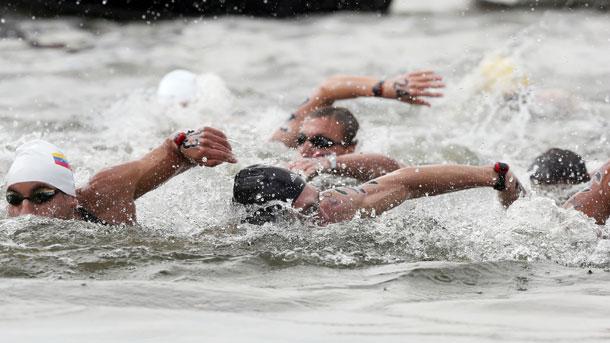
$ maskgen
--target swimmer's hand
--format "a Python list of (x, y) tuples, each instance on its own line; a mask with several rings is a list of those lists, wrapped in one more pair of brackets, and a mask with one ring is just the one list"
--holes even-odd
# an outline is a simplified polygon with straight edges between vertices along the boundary
[(432, 89), (445, 88), (445, 85), (442, 81), (442, 77), (433, 71), (418, 71), (416, 72), (402, 74), (391, 78), (384, 81), (381, 94), (382, 98), (397, 99), (400, 101), (416, 105), (431, 106), (430, 103), (420, 97), (442, 97), (443, 93), (430, 91)]
[(319, 157), (317, 158), (307, 158), (301, 159), (291, 163), (288, 165), (289, 169), (302, 175), (308, 180), (309, 180), (323, 172), (331, 170), (331, 164), (330, 160), (324, 157)]
[(236, 164), (237, 160), (233, 154), (231, 146), (228, 141), (226, 135), (220, 130), (209, 127), (205, 127), (197, 130), (185, 132), (186, 136), (182, 140), (177, 142), (180, 153), (193, 164), (197, 164), (201, 166), (214, 167), (225, 162)]
[(498, 192), (498, 198), (503, 207), (507, 208), (515, 201), (522, 196), (526, 196), (526, 192), (520, 182), (514, 174), (510, 170), (506, 175), (506, 189)]

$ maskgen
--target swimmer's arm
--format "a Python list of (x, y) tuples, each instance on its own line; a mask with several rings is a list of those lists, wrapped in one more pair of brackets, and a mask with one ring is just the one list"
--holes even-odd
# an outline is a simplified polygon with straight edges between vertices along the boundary
[(157, 187), (172, 177), (192, 167), (194, 165), (182, 156), (171, 139), (167, 139), (163, 144), (148, 153), (140, 159), (104, 169), (93, 176), (88, 183), (82, 190), (87, 208), (95, 211), (98, 208), (114, 208), (116, 204), (122, 203), (124, 204), (131, 203), (140, 196)]
[[(296, 148), (300, 128), (307, 114), (324, 107), (332, 106), (335, 101), (363, 97), (375, 96), (373, 89), (379, 82), (378, 78), (363, 76), (336, 75), (325, 80), (303, 104), (291, 115), (283, 126), (276, 130), (271, 139), (273, 141), (280, 141), (289, 147)], [(431, 105), (426, 101), (421, 97), (441, 97), (442, 93), (429, 91), (435, 88), (443, 88), (442, 77), (432, 71), (418, 71), (411, 73), (401, 74), (384, 81), (382, 84), (380, 97), (397, 100), (416, 105)]]
[(289, 117), (283, 126), (276, 130), (271, 139), (273, 141), (279, 141), (292, 148), (296, 148), (300, 127), (308, 114), (324, 107), (332, 106), (335, 101), (345, 99), (349, 99), (364, 96), (373, 96), (372, 87), (379, 81), (373, 77), (353, 76), (338, 75), (331, 77), (324, 81), (304, 103), (292, 114)]
[(362, 181), (367, 181), (387, 174), (405, 166), (393, 159), (381, 154), (352, 153), (352, 154), (341, 155), (336, 157), (337, 167), (329, 172), (344, 176), (352, 177)]
[(298, 138), (301, 126), (307, 115), (308, 114), (324, 107), (332, 105), (332, 102), (329, 103), (325, 96), (321, 93), (320, 89), (317, 89), (295, 112), (291, 114), (283, 125), (275, 131), (270, 140), (280, 142), (291, 148), (298, 148)]
[(81, 205), (93, 213), (99, 218), (113, 224), (132, 223), (136, 222), (135, 199), (156, 187), (175, 175), (190, 168), (191, 164), (178, 154), (174, 143), (168, 139), (164, 144), (150, 152), (138, 160), (125, 163), (102, 170), (93, 176), (85, 187), (80, 189), (78, 198)]
[(443, 93), (430, 91), (436, 89), (445, 87), (441, 76), (432, 71), (416, 71), (416, 72), (400, 74), (383, 81), (373, 77), (340, 75), (334, 76), (326, 80), (318, 89), (316, 95), (323, 100), (324, 106), (331, 106), (335, 101), (355, 98), (360, 97), (370, 97), (375, 96), (375, 87), (380, 92), (378, 96), (388, 99), (394, 99), (416, 105), (431, 105), (420, 97), (441, 97)]
[(405, 166), (400, 163), (384, 155), (377, 154), (353, 153), (336, 156), (336, 168), (333, 169), (329, 158), (325, 157), (313, 158), (306, 158), (298, 160), (288, 165), (290, 169), (303, 174), (310, 179), (320, 173), (331, 173), (342, 176), (352, 177), (362, 181), (367, 181), (381, 176)]
[(166, 139), (162, 145), (156, 148), (137, 160), (125, 163), (103, 170), (94, 176), (84, 190), (88, 190), (87, 194), (92, 194), (96, 201), (104, 200), (114, 203), (118, 198), (122, 201), (133, 201), (141, 196), (158, 187), (171, 178), (197, 165), (212, 167), (225, 162), (235, 163), (237, 159), (232, 155), (231, 148), (226, 137), (221, 131), (207, 127), (190, 134), (188, 139), (197, 139), (198, 145), (188, 148), (179, 148), (171, 138)]
[(358, 212), (362, 216), (369, 217), (378, 215), (401, 204), (406, 200), (426, 196), (432, 196), (477, 187), (490, 187), (495, 184), (497, 175), (492, 167), (465, 166), (451, 165), (437, 165), (433, 166), (413, 167), (402, 168), (384, 176), (375, 179), (354, 188), (344, 187), (334, 189), (321, 193), (322, 198), (320, 202), (320, 220), (324, 223), (332, 223), (352, 219)]

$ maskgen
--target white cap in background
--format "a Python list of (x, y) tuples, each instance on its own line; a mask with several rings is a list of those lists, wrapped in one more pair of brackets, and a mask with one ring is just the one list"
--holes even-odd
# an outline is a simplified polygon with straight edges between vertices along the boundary
[(178, 69), (170, 72), (163, 77), (159, 84), (157, 91), (157, 96), (163, 100), (179, 103), (185, 105), (194, 100), (197, 95), (197, 75), (189, 71)]

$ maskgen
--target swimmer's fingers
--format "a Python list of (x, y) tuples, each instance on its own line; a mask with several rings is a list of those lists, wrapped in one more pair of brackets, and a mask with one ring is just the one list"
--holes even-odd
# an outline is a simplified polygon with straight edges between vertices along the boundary
[(313, 159), (305, 159), (293, 162), (289, 164), (289, 169), (300, 172), (304, 176), (309, 179), (310, 179), (317, 175), (329, 166), (325, 166), (325, 158), (315, 158)]
[(202, 131), (201, 136), (205, 139), (210, 139), (214, 140), (219, 143), (224, 145), (230, 149), (231, 149), (231, 146), (226, 135), (221, 131), (217, 129), (209, 127), (205, 127)]
[(201, 142), (200, 146), (208, 148), (210, 148), (225, 152), (226, 153), (232, 153), (232, 149), (221, 143), (214, 140), (208, 139), (206, 139)]
[(309, 164), (306, 162), (308, 161), (298, 160), (300, 161), (296, 161), (289, 164), (288, 166), (290, 170), (304, 170)]
[(443, 80), (443, 78), (441, 76), (437, 75), (425, 75), (423, 76), (411, 76), (407, 79), (411, 82), (439, 82)]
[(227, 139), (227, 137), (221, 130), (210, 127), (204, 127), (203, 129), (203, 133), (209, 133), (222, 138)]
[(417, 71), (409, 73), (408, 72), (408, 76), (412, 77), (416, 77), (430, 75), (436, 75), (435, 71), (431, 70), (420, 70), (422, 71)]
[(411, 87), (423, 89), (424, 88), (444, 88), (446, 85), (442, 82), (414, 82), (410, 84)]
[(226, 161), (214, 160), (207, 160), (204, 165), (208, 167), (214, 167), (219, 165), (225, 162)]
[(444, 93), (432, 92), (427, 91), (423, 90), (415, 89), (410, 89), (409, 94), (413, 97), (425, 96), (426, 97), (442, 97)]
[(299, 160), (289, 164), (289, 169), (293, 170), (294, 171), (305, 171), (313, 165), (312, 161), (308, 160)]
[(418, 72), (408, 73), (408, 78), (414, 81), (419, 80), (430, 80), (428, 81), (442, 80), (442, 76), (441, 76), (437, 74), (433, 71), (420, 71)]
[(206, 147), (195, 147), (197, 148), (186, 149), (184, 152), (185, 156), (192, 160), (194, 162), (202, 166), (213, 166), (217, 165), (214, 161), (218, 161), (231, 163), (235, 163), (238, 161), (233, 154), (225, 151)]
[(188, 138), (186, 139), (191, 139), (193, 137), (199, 137), (199, 144), (201, 145), (208, 141), (212, 141), (222, 145), (226, 147), (231, 151), (231, 146), (225, 134), (221, 131), (217, 129), (209, 127), (203, 127), (188, 133)]
[(409, 103), (413, 105), (421, 105), (430, 107), (431, 105), (430, 103), (420, 98), (415, 97), (411, 96), (406, 96), (408, 97), (399, 98), (399, 100), (405, 102)]
[(201, 148), (204, 154), (202, 158), (200, 159), (201, 163), (197, 162), (201, 165), (210, 166), (214, 166), (211, 161), (218, 161), (231, 163), (235, 163), (238, 161), (232, 153), (227, 153), (223, 151), (209, 148)]
[(202, 138), (201, 143), (202, 145), (208, 142), (221, 145), (228, 149), (230, 151), (232, 151), (232, 148), (226, 137), (224, 134), (220, 135), (218, 135), (214, 132), (203, 132), (201, 136)]

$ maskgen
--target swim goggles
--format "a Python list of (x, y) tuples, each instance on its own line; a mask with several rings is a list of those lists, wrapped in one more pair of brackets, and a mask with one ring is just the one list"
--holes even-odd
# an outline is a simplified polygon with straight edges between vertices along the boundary
[(50, 201), (55, 195), (60, 192), (56, 189), (42, 188), (38, 188), (33, 191), (29, 197), (25, 197), (17, 192), (11, 190), (7, 191), (6, 196), (6, 200), (9, 204), (13, 206), (17, 206), (21, 205), (23, 201), (27, 199), (34, 204), (39, 205), (46, 202)]

